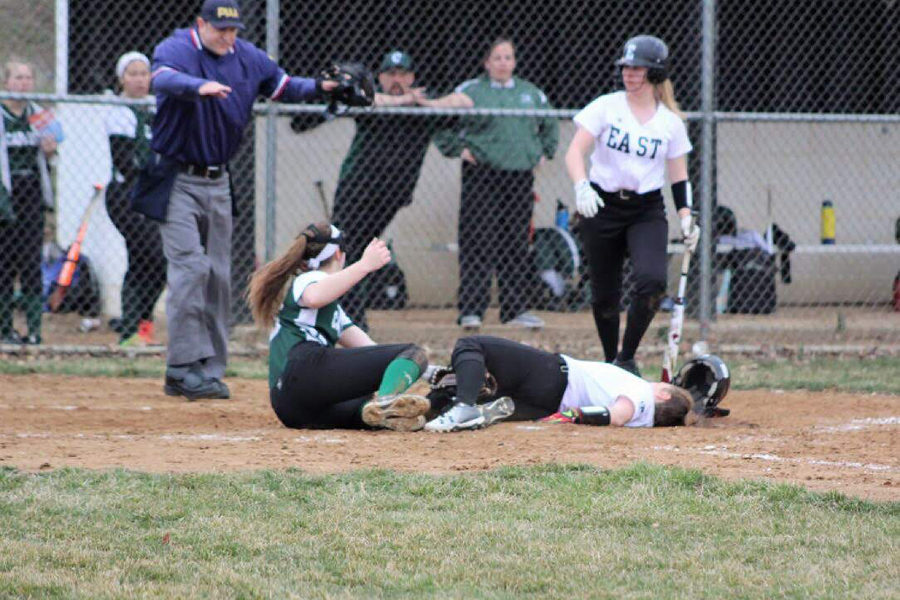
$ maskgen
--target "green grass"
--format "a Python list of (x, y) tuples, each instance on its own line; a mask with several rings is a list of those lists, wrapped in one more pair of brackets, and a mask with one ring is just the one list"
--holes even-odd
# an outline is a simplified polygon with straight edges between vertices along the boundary
[[(732, 371), (732, 389), (751, 389), (764, 388), (821, 390), (830, 389), (850, 392), (900, 394), (900, 357), (854, 358), (817, 357), (810, 359), (757, 360), (745, 358), (726, 359)], [(6, 357), (0, 364), (0, 374), (24, 374), (49, 373), (86, 376), (131, 377), (162, 378), (165, 369), (164, 360), (159, 357), (122, 358), (112, 357), (95, 357), (23, 358)], [(265, 358), (251, 359), (239, 358), (230, 360), (227, 376), (260, 379), (267, 378), (267, 363)], [(650, 381), (659, 379), (659, 367), (650, 363), (642, 372)]]
[[(94, 377), (119, 377), (162, 378), (165, 371), (165, 360), (160, 357), (137, 357), (133, 358), (119, 357), (64, 357), (42, 358), (29, 357), (25, 359), (6, 357), (0, 361), (0, 374), (24, 375), (31, 374), (55, 374)], [(268, 365), (266, 357), (256, 359), (231, 359), (226, 372), (226, 377), (238, 377), (254, 379), (267, 379)]]
[(67, 469), (40, 475), (0, 469), (0, 597), (82, 598), (127, 597), (321, 598), (424, 597), (507, 598), (651, 598), (894, 597), (900, 573), (900, 503), (876, 504), (832, 494), (815, 494), (792, 486), (759, 482), (727, 483), (698, 472), (639, 464), (616, 472), (577, 466), (507, 468), (480, 474), (441, 476), (370, 471), (345, 475), (311, 476), (298, 471), (239, 474), (152, 475), (118, 471), (101, 473)]

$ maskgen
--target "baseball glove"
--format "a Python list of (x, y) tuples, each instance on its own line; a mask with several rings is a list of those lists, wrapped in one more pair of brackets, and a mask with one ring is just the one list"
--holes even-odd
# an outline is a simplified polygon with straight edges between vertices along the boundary
[[(428, 380), (431, 387), (431, 395), (449, 400), (457, 395), (457, 383), (456, 374), (451, 367), (437, 368)], [(498, 390), (498, 385), (496, 379), (489, 372), (485, 372), (485, 379), (478, 395), (477, 402), (482, 403), (494, 398)]]
[(370, 70), (360, 63), (347, 62), (334, 64), (322, 71), (317, 78), (317, 89), (322, 90), (322, 83), (329, 81), (334, 81), (338, 83), (337, 87), (328, 92), (323, 92), (329, 101), (329, 108), (332, 112), (336, 112), (338, 103), (348, 106), (361, 107), (370, 106), (374, 103), (375, 91), (374, 79)]

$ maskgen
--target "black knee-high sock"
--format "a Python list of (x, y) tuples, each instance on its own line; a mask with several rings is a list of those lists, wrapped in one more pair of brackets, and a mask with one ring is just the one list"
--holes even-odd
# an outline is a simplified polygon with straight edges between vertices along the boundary
[(640, 296), (633, 299), (629, 308), (626, 326), (623, 338), (622, 348), (618, 358), (623, 361), (633, 359), (642, 338), (654, 317), (658, 303), (658, 297)]
[(473, 352), (466, 352), (459, 356), (454, 356), (453, 365), (457, 380), (457, 400), (474, 406), (477, 402), (478, 394), (484, 382), (486, 369), (483, 356)]
[(620, 320), (619, 313), (617, 307), (607, 308), (601, 306), (597, 304), (592, 304), (592, 310), (599, 337), (603, 348), (606, 362), (611, 362), (616, 358), (617, 354), (619, 336)]

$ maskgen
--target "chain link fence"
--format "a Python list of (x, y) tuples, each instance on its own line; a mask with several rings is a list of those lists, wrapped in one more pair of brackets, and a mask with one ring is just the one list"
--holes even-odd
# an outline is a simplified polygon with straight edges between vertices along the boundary
[[(550, 5), (466, 0), (449, 5), (388, 1), (317, 4), (243, 0), (244, 38), (269, 51), (290, 74), (311, 76), (333, 61), (358, 60), (376, 72), (381, 106), (329, 118), (322, 105), (260, 105), (231, 168), (236, 214), (232, 253), (233, 325), (250, 322), (241, 294), (255, 265), (277, 256), (308, 222), (332, 219), (346, 233), (351, 261), (374, 235), (390, 240), (396, 263), (372, 275), (343, 302), (353, 318), (364, 324), (367, 310), (394, 310), (399, 321), (426, 308), (452, 328), (463, 317), (477, 317), (488, 326), (529, 314), (548, 322), (549, 333), (566, 313), (590, 330), (591, 297), (564, 155), (575, 131), (571, 116), (597, 96), (623, 88), (615, 63), (628, 36), (649, 32), (667, 41), (671, 55), (670, 73), (694, 149), (687, 159), (696, 202), (708, 217), (709, 260), (693, 259), (688, 287), (686, 339), (704, 338), (724, 346), (855, 344), (884, 347), (900, 345), (899, 214), (895, 167), (900, 150), (894, 26), (898, 11), (895, 1), (827, 2), (615, 1)], [(1, 58), (31, 63), (35, 84), (35, 113), (51, 107), (58, 148), (47, 156), (54, 194), (44, 199), (37, 164), (11, 194), (17, 221), (1, 225), (5, 245), (0, 317), (6, 337), (11, 307), (21, 334), (41, 333), (45, 345), (72, 341), (52, 327), (55, 317), (37, 318), (89, 204), (94, 182), (113, 183), (101, 209), (92, 216), (82, 250), (85, 260), (65, 306), (89, 319), (120, 317), (128, 306), (134, 321), (163, 323), (161, 259), (155, 225), (127, 212), (128, 174), (116, 169), (114, 155), (122, 120), (134, 127), (152, 118), (152, 100), (123, 99), (115, 61), (127, 50), (151, 55), (157, 42), (195, 19), (200, 4), (163, 0), (150, 7), (114, 0), (40, 0), (27, 12), (16, 1), (0, 0), (5, 31), (0, 44)], [(513, 88), (491, 88), (484, 60), (491, 42), (501, 37), (514, 42)], [(675, 292), (682, 244), (668, 189), (664, 189), (669, 220), (668, 294)], [(32, 159), (51, 119), (35, 119), (14, 141), (11, 115), (6, 140), (31, 146)], [(419, 102), (465, 93), (474, 108), (422, 108)], [(705, 84), (701, 66), (705, 39), (714, 50), (714, 66)], [(703, 112), (703, 85), (713, 86), (713, 105)], [(715, 28), (703, 29), (703, 10), (715, 9)], [(709, 160), (709, 189), (705, 189), (700, 166)], [(711, 128), (710, 144), (703, 145), (703, 123)], [(626, 262), (624, 310), (631, 283)], [(654, 328), (666, 327), (666, 315), (660, 311)], [(651, 332), (645, 347), (659, 346)]]

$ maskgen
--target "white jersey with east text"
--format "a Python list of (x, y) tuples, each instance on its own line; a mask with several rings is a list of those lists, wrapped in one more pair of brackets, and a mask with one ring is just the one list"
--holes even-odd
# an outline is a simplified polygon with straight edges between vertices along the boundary
[(561, 355), (568, 366), (568, 382), (559, 407), (560, 412), (570, 409), (591, 406), (600, 406), (610, 409), (620, 396), (627, 397), (633, 403), (635, 411), (632, 417), (624, 426), (629, 427), (653, 427), (655, 405), (651, 383), (609, 363), (577, 360), (565, 355)]
[(665, 183), (665, 173), (666, 161), (686, 154), (692, 150), (684, 122), (661, 102), (651, 120), (641, 125), (627, 103), (625, 91), (599, 96), (578, 113), (573, 120), (596, 138), (590, 160), (589, 179), (606, 191), (628, 190), (641, 194), (662, 188)]

